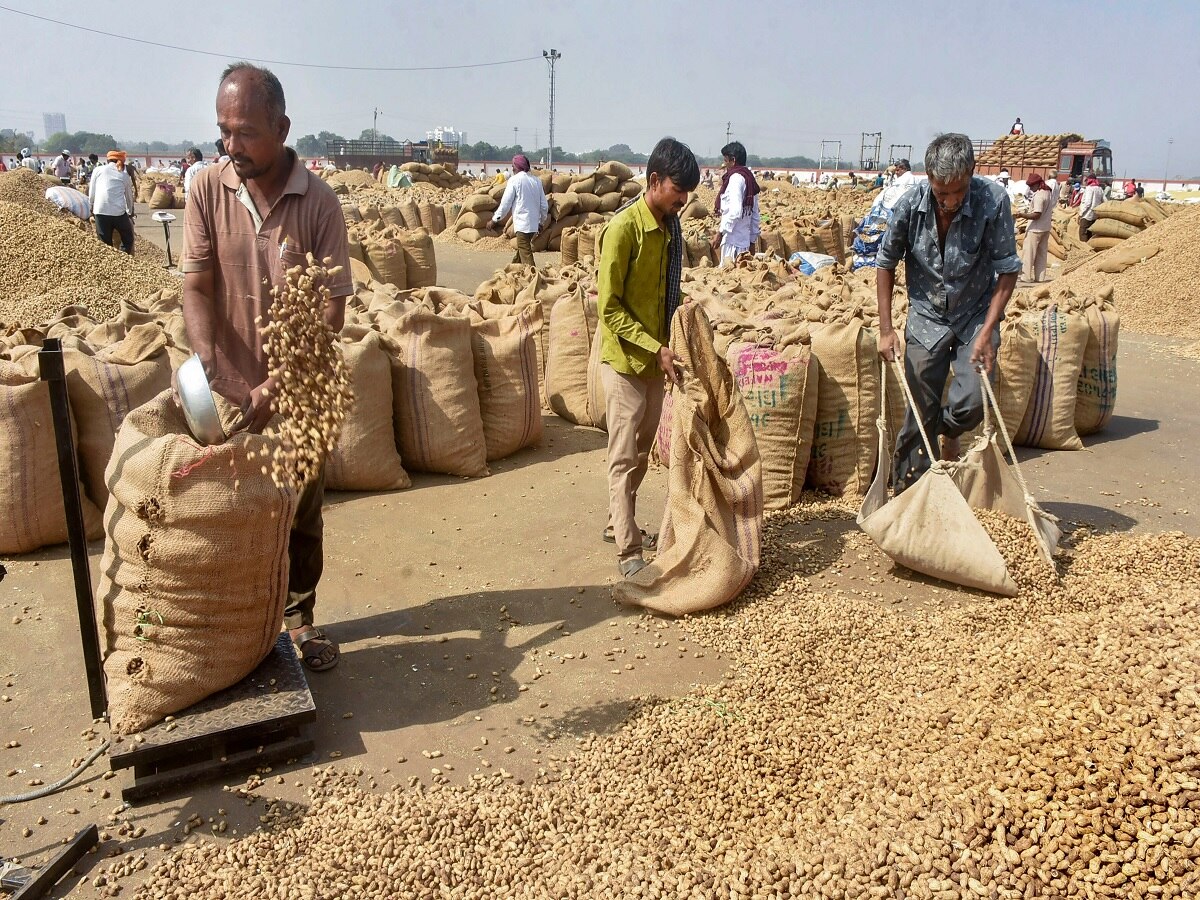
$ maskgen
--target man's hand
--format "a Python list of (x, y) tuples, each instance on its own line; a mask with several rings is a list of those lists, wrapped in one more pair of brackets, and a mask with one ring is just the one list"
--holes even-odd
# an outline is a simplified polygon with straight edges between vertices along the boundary
[(230, 435), (244, 431), (256, 434), (261, 433), (273, 415), (273, 397), (277, 386), (274, 379), (269, 379), (252, 390), (248, 399), (242, 410), (242, 418), (231, 428)]
[(676, 357), (669, 347), (665, 345), (659, 349), (657, 356), (660, 369), (669, 381), (678, 386), (682, 383), (679, 371), (676, 367)]
[(899, 346), (898, 336), (894, 330), (889, 330), (886, 333), (881, 331), (878, 341), (878, 351), (881, 358), (886, 361), (891, 362), (896, 360)]
[(710, 240), (710, 244), (713, 250), (715, 251), (719, 250), (722, 238), (721, 232), (715, 232)]
[(497, 229), (497, 223), (493, 220), (489, 220), (484, 230), (490, 233), (494, 233)]
[(970, 361), (973, 366), (982, 366), (986, 374), (990, 375), (995, 363), (995, 351), (992, 345), (992, 329), (983, 328), (975, 341)]

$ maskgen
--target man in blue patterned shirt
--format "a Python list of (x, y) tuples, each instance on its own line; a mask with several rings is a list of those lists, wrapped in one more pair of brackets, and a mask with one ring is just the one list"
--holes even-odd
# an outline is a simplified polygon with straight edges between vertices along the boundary
[[(992, 378), (1001, 321), (1022, 265), (1017, 253), (1010, 201), (1002, 186), (974, 174), (975, 159), (970, 139), (964, 134), (941, 134), (930, 145), (925, 154), (927, 181), (908, 191), (896, 204), (877, 256), (877, 292), (880, 320), (879, 352), (885, 360), (896, 359), (899, 341), (892, 325), (891, 307), (896, 265), (905, 260), (909, 307), (905, 338), (905, 373), (931, 443), (942, 438), (942, 459), (956, 459), (960, 451), (958, 437), (978, 426), (984, 416), (978, 367), (983, 367)], [(895, 490), (903, 491), (930, 467), (917, 425), (910, 410), (898, 437), (893, 469)], [(955, 373), (946, 393), (951, 367)]]

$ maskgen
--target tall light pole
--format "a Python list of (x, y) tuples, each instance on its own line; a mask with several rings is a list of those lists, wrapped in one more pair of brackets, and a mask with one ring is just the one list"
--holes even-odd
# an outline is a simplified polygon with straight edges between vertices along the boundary
[(1168, 138), (1168, 142), (1166, 158), (1166, 162), (1164, 168), (1164, 172), (1163, 193), (1167, 192), (1167, 181), (1169, 173), (1169, 163), (1171, 151), (1171, 147), (1173, 143), (1173, 138)]
[(514, 125), (513, 129), (514, 135), (514, 142), (513, 146), (515, 151), (518, 141), (518, 127)]
[(377, 143), (377, 120), (380, 110), (376, 107), (373, 111), (373, 118), (372, 139), (373, 143)]
[(553, 48), (548, 51), (543, 51), (543, 56), (547, 61), (549, 69), (549, 131), (547, 161), (548, 168), (552, 170), (553, 166), (553, 151), (555, 140), (555, 62), (563, 56), (560, 52)]

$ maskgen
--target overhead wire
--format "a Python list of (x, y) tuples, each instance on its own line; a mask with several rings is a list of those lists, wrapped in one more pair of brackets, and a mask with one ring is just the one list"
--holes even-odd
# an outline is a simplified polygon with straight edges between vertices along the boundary
[(541, 55), (513, 59), (476, 63), (464, 63), (430, 66), (387, 67), (383, 66), (352, 66), (277, 60), (197, 49), (108, 32), (90, 27), (60, 20), (7, 6), (0, 5), (2, 11), (36, 20), (101, 36), (170, 50), (226, 59), (239, 59), (268, 64), (312, 69), (373, 72), (411, 72), (440, 71), (494, 67), (543, 60)]

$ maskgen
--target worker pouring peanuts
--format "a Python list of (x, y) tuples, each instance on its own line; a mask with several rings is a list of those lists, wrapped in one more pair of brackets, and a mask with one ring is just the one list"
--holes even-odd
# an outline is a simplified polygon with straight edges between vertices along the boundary
[[(347, 234), (339, 202), (331, 189), (305, 166), (285, 144), (290, 128), (282, 85), (272, 72), (241, 61), (226, 68), (220, 79), (216, 105), (218, 125), (228, 158), (199, 172), (190, 186), (185, 222), (186, 250), (181, 268), (185, 274), (183, 312), (189, 340), (204, 364), (212, 389), (241, 407), (244, 415), (234, 430), (261, 431), (273, 415), (272, 398), (276, 388), (270, 377), (260, 322), (268, 322), (272, 287), (284, 284), (288, 269), (308, 265), (309, 255), (329, 266), (325, 323), (335, 334), (342, 328), (346, 297), (352, 293)], [(306, 666), (315, 672), (333, 668), (339, 661), (339, 647), (313, 622), (317, 587), (323, 568), (323, 469), (304, 484), (290, 536), (288, 599), (284, 622)]]

